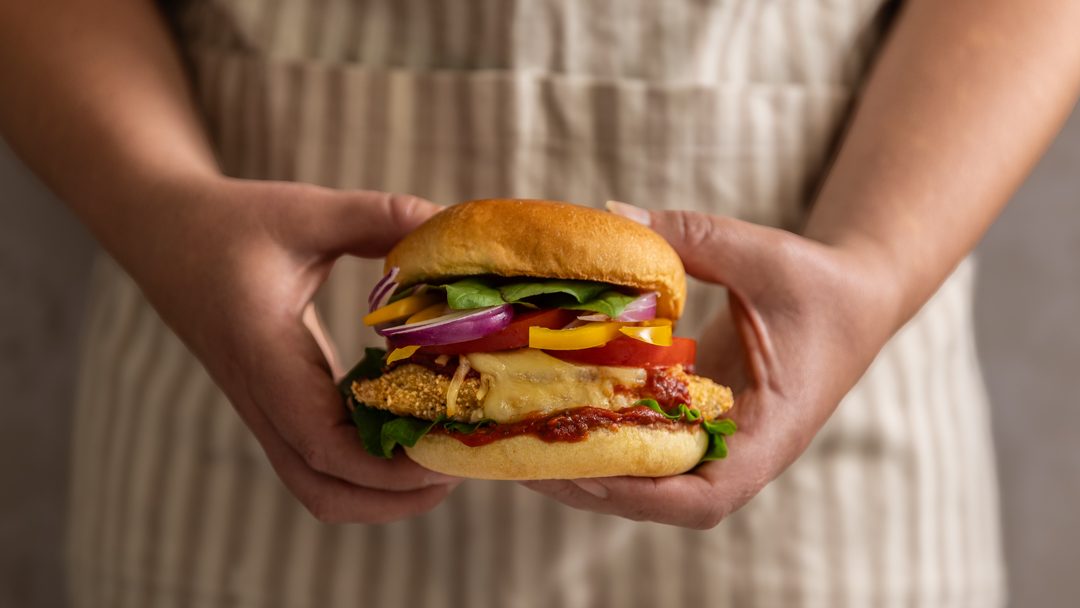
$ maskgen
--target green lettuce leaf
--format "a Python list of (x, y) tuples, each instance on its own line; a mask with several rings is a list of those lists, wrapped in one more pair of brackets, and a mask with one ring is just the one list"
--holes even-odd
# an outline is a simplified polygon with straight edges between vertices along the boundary
[(494, 288), (481, 278), (470, 277), (443, 286), (447, 295), (447, 303), (451, 309), (457, 310), (495, 306), (505, 303), (498, 289)]
[(448, 307), (455, 310), (495, 306), (505, 303), (548, 306), (603, 313), (613, 318), (618, 316), (636, 296), (623, 294), (615, 290), (608, 284), (590, 281), (561, 280), (520, 281), (499, 285), (497, 279), (476, 277), (470, 277), (435, 288), (446, 289)]
[(505, 301), (511, 303), (520, 303), (525, 299), (543, 295), (563, 294), (568, 295), (578, 304), (594, 299), (609, 288), (607, 284), (589, 281), (559, 280), (550, 280), (548, 281), (526, 282), (516, 282), (501, 286), (499, 292)]
[(630, 302), (635, 300), (638, 296), (627, 295), (613, 290), (609, 290), (602, 293), (597, 297), (588, 301), (581, 303), (562, 306), (562, 308), (574, 310), (585, 310), (604, 314), (613, 319), (619, 316)]
[(496, 424), (495, 420), (486, 418), (474, 423), (468, 423), (450, 420), (443, 422), (443, 428), (452, 431), (463, 434), (470, 434), (482, 427)]
[(470, 434), (478, 429), (496, 423), (492, 420), (486, 419), (473, 423), (467, 423), (449, 420), (443, 415), (433, 421), (419, 419), (414, 417), (399, 416), (388, 411), (370, 407), (355, 402), (351, 417), (366, 451), (375, 456), (388, 459), (393, 458), (393, 453), (397, 446), (413, 447), (425, 435), (438, 425), (442, 425), (445, 429), (464, 434)]
[(389, 450), (384, 449), (382, 439), (382, 430), (386, 424), (400, 417), (388, 411), (368, 407), (361, 404), (354, 404), (351, 414), (351, 418), (366, 451), (375, 456), (386, 458), (390, 458), (393, 448), (392, 444)]
[(709, 444), (706, 453), (701, 460), (705, 461), (725, 459), (728, 453), (725, 437), (733, 435), (737, 429), (736, 423), (730, 419), (720, 419), (722, 420), (706, 421), (702, 422), (704, 428), (709, 436)]
[(681, 404), (672, 412), (666, 411), (653, 399), (638, 400), (634, 405), (644, 405), (662, 414), (667, 418), (673, 420), (685, 419), (691, 422), (701, 420), (703, 428), (706, 432), (709, 440), (707, 450), (701, 461), (725, 459), (728, 453), (725, 437), (733, 435), (737, 429), (736, 423), (732, 419), (704, 420), (700, 411)]
[(398, 444), (408, 447), (414, 447), (417, 441), (429, 432), (439, 421), (430, 421), (409, 417), (401, 417), (392, 415), (395, 418), (383, 424), (380, 430), (378, 447), (379, 453), (373, 452), (365, 443), (365, 448), (371, 453), (387, 458), (391, 458), (394, 450)]
[(685, 419), (691, 422), (700, 420), (702, 416), (699, 410), (691, 408), (684, 404), (678, 405), (674, 413), (664, 410), (655, 399), (643, 399), (636, 402), (634, 405), (643, 405), (655, 411), (660, 413), (670, 420), (676, 420)]

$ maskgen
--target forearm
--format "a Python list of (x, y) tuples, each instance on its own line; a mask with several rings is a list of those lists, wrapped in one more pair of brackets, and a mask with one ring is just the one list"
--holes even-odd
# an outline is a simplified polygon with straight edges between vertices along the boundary
[(215, 162), (194, 109), (181, 61), (160, 15), (150, 0), (108, 0), (90, 3), (71, 0), (42, 0), (33, 2), (4, 2), (0, 13), (0, 125), (4, 137), (31, 168), (74, 210), (108, 248), (124, 250), (129, 236), (147, 230), (148, 213), (163, 213), (154, 199), (166, 182), (176, 183), (216, 173)]
[(1023, 3), (1006, 0), (912, 0), (906, 4), (871, 74), (837, 158), (822, 187), (804, 234), (876, 261), (896, 287), (896, 325), (904, 322), (922, 305), (956, 264), (972, 249), (1056, 133), (1080, 92), (1080, 42), (1075, 25), (1080, 22), (1080, 4), (1072, 0), (1045, 0)]

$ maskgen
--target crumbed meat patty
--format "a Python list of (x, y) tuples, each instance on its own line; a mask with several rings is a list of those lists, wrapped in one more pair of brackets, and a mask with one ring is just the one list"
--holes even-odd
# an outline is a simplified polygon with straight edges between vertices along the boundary
[[(371, 407), (388, 410), (398, 415), (411, 416), (428, 420), (433, 420), (446, 413), (446, 398), (451, 378), (417, 364), (404, 364), (395, 367), (379, 377), (371, 380), (354, 381), (351, 388), (356, 400)], [(477, 395), (480, 388), (480, 379), (474, 375), (465, 378), (458, 392), (457, 402), (458, 412), (453, 418), (464, 421), (473, 421), (481, 419), (480, 400)]]
[[(351, 389), (356, 400), (371, 407), (388, 410), (398, 415), (433, 420), (446, 413), (446, 397), (451, 378), (417, 364), (404, 364), (395, 367), (376, 379), (353, 382)], [(733, 399), (731, 390), (708, 379), (686, 373), (681, 367), (672, 368), (668, 372), (687, 385), (690, 396), (691, 406), (701, 411), (706, 419), (717, 418), (733, 406)], [(481, 406), (481, 382), (477, 376), (471, 375), (465, 378), (459, 390), (456, 403), (458, 410), (452, 418), (463, 421), (475, 422), (483, 417)], [(597, 403), (581, 404), (608, 409), (618, 409), (625, 406), (628, 400), (625, 394), (609, 403)], [(629, 396), (634, 399), (647, 396)]]

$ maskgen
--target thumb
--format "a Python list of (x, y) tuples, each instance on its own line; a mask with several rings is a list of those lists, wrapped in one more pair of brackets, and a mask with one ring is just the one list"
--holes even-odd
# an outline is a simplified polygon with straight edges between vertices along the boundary
[(740, 278), (761, 265), (761, 255), (772, 240), (771, 229), (728, 217), (711, 215), (695, 211), (675, 210), (649, 210), (622, 202), (608, 201), (606, 206), (609, 211), (648, 226), (665, 238), (681, 258), (688, 274), (704, 281), (723, 284), (731, 287), (742, 286)]
[(309, 229), (304, 231), (306, 244), (311, 251), (336, 257), (345, 254), (371, 258), (384, 256), (400, 239), (443, 208), (431, 202), (416, 196), (374, 191), (331, 191), (315, 209), (309, 208), (307, 212), (318, 215), (305, 223)]
[(760, 311), (751, 303), (773, 283), (774, 258), (784, 250), (787, 232), (731, 218), (691, 211), (669, 210), (649, 210), (609, 200), (607, 207), (609, 211), (650, 226), (670, 243), (683, 261), (687, 273), (702, 280), (723, 285), (729, 290), (732, 320), (742, 345), (744, 359), (755, 385), (768, 383), (769, 370), (776, 367), (776, 356), (769, 330)]

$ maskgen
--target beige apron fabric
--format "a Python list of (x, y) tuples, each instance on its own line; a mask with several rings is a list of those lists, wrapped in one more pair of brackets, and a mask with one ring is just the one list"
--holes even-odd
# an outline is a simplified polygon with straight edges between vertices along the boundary
[[(995, 606), (1004, 601), (996, 495), (986, 404), (975, 358), (971, 325), (971, 264), (966, 262), (912, 323), (890, 343), (801, 459), (742, 510), (711, 531), (696, 532), (573, 511), (509, 483), (465, 482), (444, 505), (422, 518), (384, 526), (320, 525), (283, 489), (245, 428), (204, 372), (115, 265), (104, 258), (96, 269), (76, 411), (70, 527), (71, 589), (75, 606), (753, 606)], [(208, 125), (225, 169), (231, 175), (409, 192), (446, 203), (485, 196), (543, 197), (599, 204), (612, 197), (654, 207), (691, 207), (771, 225), (797, 227), (887, 17), (880, 0), (320, 0), (192, 0), (175, 11)], [(358, 316), (380, 265), (347, 259), (337, 268), (318, 301), (347, 359), (375, 338), (359, 329)], [(692, 334), (721, 302), (717, 290), (694, 284), (683, 332)]]

